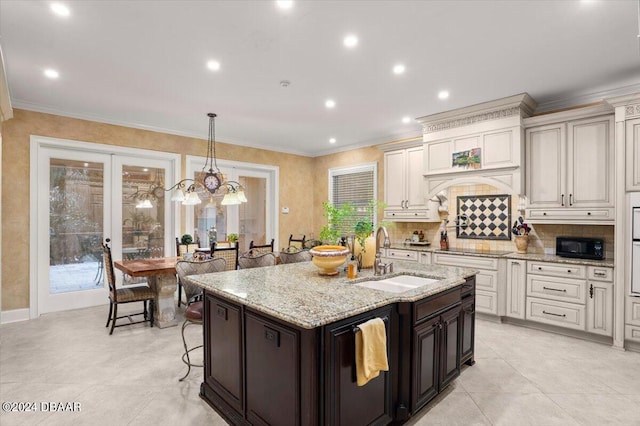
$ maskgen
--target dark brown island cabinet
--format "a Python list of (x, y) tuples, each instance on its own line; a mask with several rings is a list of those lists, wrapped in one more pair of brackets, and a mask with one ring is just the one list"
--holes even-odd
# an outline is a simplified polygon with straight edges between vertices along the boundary
[[(300, 328), (209, 292), (205, 292), (204, 348), (204, 381), (201, 386), (201, 396), (230, 423), (236, 425), (344, 425), (348, 426), (402, 424), (426, 405), (460, 374), (461, 364), (474, 365), (475, 295), (475, 277), (470, 277), (465, 283), (418, 301), (395, 303), (313, 329)], [(387, 328), (389, 370), (360, 388), (356, 383), (354, 335), (359, 324), (377, 317), (383, 319)]]

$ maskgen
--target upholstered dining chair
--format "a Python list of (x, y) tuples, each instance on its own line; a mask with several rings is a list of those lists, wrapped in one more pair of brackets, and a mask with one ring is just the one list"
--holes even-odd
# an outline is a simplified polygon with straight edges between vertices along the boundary
[(323, 244), (322, 241), (314, 239), (310, 239), (312, 240), (306, 240), (304, 244), (304, 248), (306, 249), (310, 249)]
[(237, 244), (233, 247), (218, 248), (217, 246), (213, 247), (213, 251), (211, 254), (211, 258), (221, 258), (225, 259), (226, 263), (226, 270), (236, 270), (238, 267), (238, 246)]
[(279, 252), (280, 263), (285, 264), (290, 263), (294, 263), (310, 261), (312, 260), (312, 256), (308, 249), (304, 249), (302, 250), (293, 248), (289, 248)]
[(259, 245), (254, 244), (254, 243), (253, 239), (250, 243), (249, 248), (250, 251), (264, 253), (270, 252), (273, 253), (274, 249), (274, 240), (273, 238), (269, 244)]
[(293, 234), (290, 234), (288, 248), (292, 248), (303, 249), (305, 248), (305, 245), (306, 235), (303, 235), (301, 239), (297, 239), (293, 238)]
[(238, 258), (238, 264), (241, 269), (247, 269), (268, 266), (274, 266), (276, 263), (276, 259), (275, 254), (271, 253), (265, 253), (255, 252), (251, 250), (249, 252), (245, 253)]
[(183, 381), (189, 374), (192, 367), (202, 367), (202, 364), (192, 364), (189, 353), (204, 346), (201, 344), (188, 349), (185, 334), (185, 330), (189, 325), (196, 324), (202, 324), (203, 312), (202, 290), (196, 286), (191, 285), (184, 281), (184, 278), (191, 275), (196, 275), (224, 271), (226, 266), (225, 260), (221, 258), (201, 261), (178, 261), (176, 264), (176, 270), (179, 279), (183, 280), (183, 286), (188, 299), (187, 306), (185, 313), (185, 320), (183, 323), (181, 331), (184, 349), (182, 357), (182, 362), (186, 364), (188, 368), (186, 374), (178, 381)]
[[(103, 262), (106, 274), (109, 290), (110, 309), (106, 326), (107, 328), (111, 323), (110, 336), (113, 332), (114, 328), (129, 325), (146, 322), (150, 322), (150, 326), (153, 327), (154, 317), (154, 292), (147, 286), (129, 286), (121, 289), (116, 288), (116, 282), (110, 245), (108, 245), (111, 239), (107, 238), (105, 243), (102, 244), (103, 250)], [(117, 315), (119, 304), (130, 303), (135, 302), (143, 302), (144, 308), (142, 312), (124, 315), (119, 317)], [(116, 320), (128, 317), (130, 323), (116, 324)], [(131, 317), (139, 315), (143, 315), (144, 320), (138, 321), (132, 321)]]

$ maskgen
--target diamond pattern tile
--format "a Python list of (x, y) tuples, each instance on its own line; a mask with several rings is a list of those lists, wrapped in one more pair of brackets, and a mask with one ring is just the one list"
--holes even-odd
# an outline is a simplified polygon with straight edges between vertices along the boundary
[(457, 209), (458, 215), (467, 215), (469, 219), (467, 228), (456, 228), (456, 238), (467, 239), (511, 240), (511, 227), (509, 226), (511, 215), (511, 196), (507, 194), (500, 195), (480, 196), (457, 196)]

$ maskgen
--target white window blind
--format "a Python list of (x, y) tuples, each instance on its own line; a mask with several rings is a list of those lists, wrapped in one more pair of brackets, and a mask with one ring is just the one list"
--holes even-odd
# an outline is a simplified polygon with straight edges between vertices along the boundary
[(345, 229), (339, 230), (346, 233), (352, 233), (357, 222), (361, 220), (366, 220), (370, 222), (376, 223), (376, 214), (370, 207), (371, 203), (377, 199), (377, 189), (376, 187), (377, 175), (376, 163), (370, 163), (361, 165), (343, 168), (330, 169), (329, 174), (329, 197), (331, 202), (336, 208), (346, 203), (351, 203), (356, 209), (357, 214), (352, 223), (345, 224)]

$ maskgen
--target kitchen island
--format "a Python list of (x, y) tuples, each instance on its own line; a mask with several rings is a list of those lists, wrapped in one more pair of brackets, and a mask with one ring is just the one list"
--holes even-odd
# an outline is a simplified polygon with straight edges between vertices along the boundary
[[(407, 262), (395, 262), (395, 275), (403, 274), (434, 278), (436, 282), (401, 293), (395, 293), (360, 287), (357, 283), (390, 276), (372, 277), (372, 271), (363, 271), (356, 280), (348, 280), (342, 271), (338, 277), (320, 276), (316, 267), (310, 262), (187, 277), (187, 282), (204, 288), (204, 381), (201, 386), (201, 396), (231, 424), (314, 425), (318, 424), (355, 425), (402, 423), (422, 408), (459, 374), (461, 363), (473, 364), (475, 270), (423, 265)], [(387, 330), (389, 370), (362, 387), (355, 385), (355, 335), (357, 325), (376, 317), (383, 318)]]

